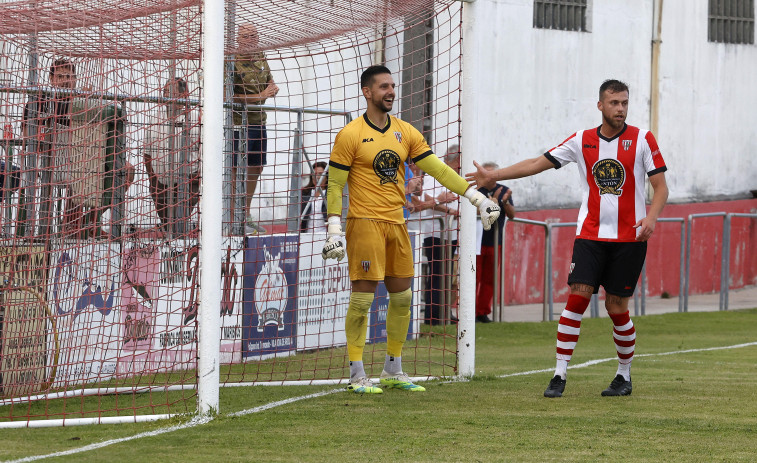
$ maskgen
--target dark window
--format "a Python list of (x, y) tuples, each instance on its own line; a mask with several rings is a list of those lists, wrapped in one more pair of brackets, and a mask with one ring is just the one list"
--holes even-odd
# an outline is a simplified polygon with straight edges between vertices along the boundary
[(754, 44), (755, 10), (755, 0), (709, 0), (708, 23), (708, 40), (712, 42), (741, 44)]
[(534, 11), (533, 28), (552, 29), (574, 31), (588, 31), (587, 26), (587, 4), (588, 0), (534, 0)]

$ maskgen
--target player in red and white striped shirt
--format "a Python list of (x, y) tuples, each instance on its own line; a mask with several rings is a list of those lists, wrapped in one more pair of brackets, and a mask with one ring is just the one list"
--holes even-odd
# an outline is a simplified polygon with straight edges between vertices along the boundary
[[(627, 85), (617, 80), (607, 80), (600, 86), (598, 108), (602, 114), (602, 124), (598, 127), (577, 132), (556, 147), (541, 155), (495, 171), (487, 171), (474, 162), (478, 171), (465, 175), (468, 180), (480, 186), (491, 187), (496, 181), (526, 177), (573, 162), (578, 165), (582, 198), (568, 284), (571, 290), (566, 306), (560, 317), (557, 336), (557, 362), (555, 374), (543, 395), (547, 397), (561, 397), (566, 383), (567, 367), (578, 339), (582, 317), (589, 304), (591, 296), (603, 285), (606, 292), (606, 309), (614, 324), (613, 335), (619, 362), (617, 373), (609, 387), (602, 392), (603, 396), (631, 395), (632, 389), (630, 368), (635, 346), (635, 329), (629, 315), (628, 304), (636, 286), (646, 255), (647, 241), (654, 231), (657, 220), (667, 200), (668, 192), (664, 173), (667, 169), (652, 132), (625, 124), (630, 94)], [(654, 194), (648, 213), (645, 202), (645, 176), (649, 178)]]

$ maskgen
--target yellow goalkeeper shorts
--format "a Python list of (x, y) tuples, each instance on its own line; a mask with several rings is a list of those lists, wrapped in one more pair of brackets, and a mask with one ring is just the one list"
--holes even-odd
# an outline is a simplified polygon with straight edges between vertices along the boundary
[(369, 219), (348, 219), (346, 229), (346, 246), (349, 265), (350, 279), (354, 281), (360, 280), (381, 281), (386, 276), (401, 278), (413, 277), (414, 271), (412, 249), (406, 224), (400, 224), (377, 221)]

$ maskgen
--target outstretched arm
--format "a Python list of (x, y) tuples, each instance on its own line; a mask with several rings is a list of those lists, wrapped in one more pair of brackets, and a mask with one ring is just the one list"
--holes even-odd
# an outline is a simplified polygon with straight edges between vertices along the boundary
[(415, 164), (426, 172), (434, 177), (444, 186), (455, 193), (463, 195), (475, 206), (479, 209), (483, 227), (485, 230), (489, 230), (500, 214), (500, 207), (493, 202), (476, 189), (470, 187), (464, 179), (430, 152), (429, 152), (414, 159)]
[(419, 156), (413, 160), (417, 166), (430, 175), (438, 180), (441, 185), (453, 192), (462, 196), (469, 187), (468, 183), (452, 169), (431, 152), (426, 153), (426, 154)]
[(541, 155), (533, 158), (524, 160), (507, 167), (494, 170), (486, 170), (474, 161), (477, 171), (466, 174), (466, 179), (470, 182), (472, 186), (480, 186), (489, 189), (494, 189), (496, 181), (526, 177), (539, 173), (548, 169), (557, 167), (554, 163), (544, 155)]

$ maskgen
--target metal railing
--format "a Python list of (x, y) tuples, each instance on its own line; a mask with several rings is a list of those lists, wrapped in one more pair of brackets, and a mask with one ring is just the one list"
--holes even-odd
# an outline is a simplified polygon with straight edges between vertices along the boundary
[[(345, 125), (352, 121), (352, 116), (350, 112), (346, 111), (309, 107), (297, 107), (273, 105), (262, 105), (234, 103), (228, 103), (224, 106), (228, 110), (227, 123), (231, 120), (231, 110), (241, 111), (243, 128), (247, 125), (247, 109), (260, 109), (268, 111), (292, 113), (296, 114), (296, 122), (292, 137), (294, 144), (291, 151), (292, 157), (290, 164), (293, 170), (289, 173), (290, 179), (290, 185), (288, 191), (289, 197), (287, 203), (287, 231), (292, 232), (299, 231), (300, 227), (302, 194), (299, 182), (302, 174), (301, 167), (303, 160), (310, 166), (312, 162), (305, 147), (305, 114), (313, 114), (345, 117)], [(225, 211), (224, 223), (230, 223), (230, 233), (235, 234), (240, 234), (244, 232), (242, 225), (246, 215), (250, 211), (245, 211), (246, 205), (244, 192), (246, 179), (246, 169), (239, 168), (240, 174), (235, 176), (233, 182), (231, 175), (232, 163), (231, 158), (235, 155), (233, 147), (233, 132), (236, 128), (231, 125), (227, 127), (225, 166), (228, 178), (225, 184), (224, 197), (228, 198), (229, 204)], [(247, 132), (243, 130), (244, 136), (239, 139), (240, 146), (247, 143)], [(246, 150), (242, 150), (242, 154), (246, 155)], [(233, 188), (234, 194), (230, 194)]]
[[(680, 222), (681, 227), (680, 232), (679, 266), (679, 304), (678, 311), (683, 312), (685, 307), (682, 295), (683, 295), (685, 288), (685, 283), (688, 279), (688, 275), (684, 273), (686, 251), (684, 245), (686, 237), (686, 226), (685, 219), (681, 217), (674, 218), (658, 218), (657, 222)], [(643, 269), (643, 278), (642, 283), (643, 287), (642, 298), (644, 302), (646, 298), (646, 263)], [(644, 306), (642, 301), (642, 316), (645, 314)]]
[[(685, 277), (685, 283), (684, 296), (683, 311), (688, 313), (688, 303), (690, 287), (690, 271), (691, 247), (693, 224), (694, 220), (698, 218), (711, 217), (722, 217), (724, 225), (727, 213), (723, 212), (714, 212), (712, 213), (705, 213), (691, 214), (688, 216), (687, 227), (686, 252)], [(722, 261), (725, 257), (725, 253), (724, 242), (721, 245), (721, 288), (719, 304), (719, 310), (725, 310), (722, 287), (724, 281), (724, 273), (725, 269)]]
[[(495, 245), (494, 254), (497, 255), (501, 254), (501, 259), (503, 263), (500, 278), (495, 277), (494, 294), (500, 293), (500, 283), (504, 288), (505, 265), (504, 267), (505, 258), (504, 249), (505, 251), (504, 239), (506, 232), (508, 222), (514, 222), (544, 227), (545, 231), (545, 238), (548, 234), (547, 223), (539, 221), (515, 217), (514, 219), (508, 220), (503, 228), (503, 244), (501, 252), (498, 248), (498, 244), (495, 240)], [(551, 278), (545, 262), (544, 281), (544, 292), (543, 311), (544, 317), (547, 317), (547, 312), (549, 308), (547, 297), (548, 292), (551, 292)], [(549, 240), (545, 239), (545, 256), (549, 255), (549, 252), (551, 248)], [(499, 313), (494, 318), (495, 322), (501, 320), (501, 313), (498, 305), (492, 305)], [(495, 275), (499, 275), (498, 269), (495, 267)], [(504, 293), (502, 298), (504, 303)]]
[[(505, 283), (504, 279), (505, 273), (500, 268), (499, 263), (500, 259), (499, 238), (500, 229), (495, 222), (493, 233), (494, 254), (493, 263), (494, 287), (492, 305), (492, 321), (498, 322), (501, 321), (501, 313), (500, 294), (502, 297), (502, 303), (504, 303), (504, 293)], [(503, 243), (501, 251), (501, 259), (503, 267), (505, 260), (505, 247)], [(504, 230), (507, 225), (508, 218), (503, 225), (502, 233), (504, 239)], [(501, 213), (505, 213), (503, 209)]]
[[(577, 222), (557, 222), (553, 223), (519, 218), (516, 217), (507, 221), (503, 230), (503, 236), (507, 226), (507, 222), (514, 222), (538, 226), (544, 228), (545, 244), (544, 283), (543, 320), (553, 320), (553, 304), (552, 273), (552, 229), (564, 227), (573, 227), (577, 226)], [(495, 234), (495, 246), (494, 289), (495, 299), (500, 292), (500, 288), (504, 286), (504, 264), (501, 273), (497, 271), (498, 257), (504, 263), (505, 257), (504, 252), (505, 246), (503, 245), (500, 251), (497, 238)], [(501, 313), (497, 313), (493, 318), (497, 321), (501, 320)], [(493, 305), (498, 310), (500, 306), (496, 298)]]
[(686, 283), (685, 290), (684, 311), (688, 312), (689, 285), (692, 232), (694, 219), (705, 217), (723, 217), (723, 238), (721, 242), (721, 276), (719, 298), (719, 311), (728, 310), (728, 301), (730, 289), (730, 253), (731, 223), (733, 217), (757, 218), (757, 213), (732, 213), (718, 212), (714, 213), (693, 214), (689, 215), (688, 226), (688, 235), (686, 245), (687, 254), (686, 265)]
[[(678, 311), (683, 312), (683, 299), (685, 272), (684, 274), (685, 254), (685, 233), (686, 219), (679, 217), (673, 218), (659, 218), (656, 222), (666, 222), (671, 223), (680, 222), (681, 226), (680, 237), (679, 266), (679, 298)], [(641, 273), (639, 282), (633, 296), (634, 304), (634, 316), (646, 315), (646, 302), (647, 282), (646, 261), (644, 262)]]
[[(550, 321), (554, 320), (554, 310), (552, 272), (552, 230), (556, 228), (577, 226), (577, 222), (549, 222), (518, 218), (507, 221), (543, 227), (545, 232), (544, 277), (543, 321)], [(688, 269), (689, 247), (684, 248), (684, 243), (687, 236), (686, 229), (686, 220), (680, 216), (670, 218), (660, 218), (657, 222), (668, 223), (680, 223), (681, 228), (679, 258), (679, 302), (678, 312), (686, 311), (686, 303), (683, 296), (688, 292)], [(498, 271), (498, 260), (505, 261), (505, 245), (499, 249), (497, 237), (497, 231), (495, 231), (495, 248), (494, 273), (495, 277), (494, 300), (493, 305), (495, 309), (493, 316), (494, 321), (502, 321), (501, 309), (504, 304), (505, 272), (503, 264), (501, 271)], [(647, 280), (645, 263), (642, 269), (639, 284), (634, 294), (634, 315), (646, 315), (646, 294)], [(596, 294), (592, 296), (589, 308), (590, 317), (599, 317), (599, 300)], [(733, 217), (757, 217), (757, 214), (727, 214)], [(698, 216), (711, 216), (714, 214), (703, 214)], [(507, 222), (503, 230), (504, 235), (507, 228)], [(724, 213), (717, 213), (713, 215), (727, 215)], [(501, 305), (499, 301), (500, 295), (502, 299)], [(727, 306), (727, 294), (725, 300)]]
[(724, 227), (723, 249), (725, 250), (725, 257), (723, 261), (723, 269), (722, 273), (723, 277), (721, 284), (721, 297), (723, 301), (723, 310), (728, 310), (728, 301), (730, 289), (730, 253), (731, 226), (732, 218), (736, 217), (757, 219), (757, 213), (728, 213), (725, 218)]
[[(292, 137), (293, 141), (290, 178), (287, 218), (287, 231), (299, 231), (299, 223), (301, 196), (300, 180), (302, 160), (312, 164), (305, 147), (305, 114), (345, 116), (345, 125), (352, 120), (352, 114), (348, 111), (311, 107), (297, 107), (277, 105), (244, 104), (228, 101), (223, 105), (227, 112), (225, 130), (226, 146), (224, 156), (224, 189), (223, 194), (227, 205), (224, 209), (223, 224), (230, 224), (225, 228), (225, 233), (238, 234), (244, 233), (243, 225), (245, 214), (244, 186), (246, 181), (246, 169), (238, 169), (239, 175), (232, 175), (234, 129), (231, 119), (231, 111), (241, 111), (244, 126), (246, 124), (247, 109), (256, 109), (275, 112), (296, 113), (296, 122)], [(118, 102), (126, 115), (126, 102), (138, 103), (173, 104), (197, 106), (201, 103), (199, 99), (181, 98), (171, 98), (160, 96), (138, 96), (116, 93), (83, 91), (46, 86), (29, 86), (21, 87), (0, 85), (0, 93), (28, 94), (37, 97), (45, 96), (68, 97), (83, 97)], [(22, 146), (22, 140), (5, 141), (5, 157), (10, 163), (6, 161), (6, 174), (12, 167), (14, 158), (11, 146)], [(114, 213), (114, 217), (123, 217), (123, 204), (119, 204)], [(123, 152), (118, 157), (123, 165)], [(36, 140), (35, 136), (28, 136), (29, 140)], [(239, 142), (246, 142), (246, 135)], [(9, 198), (2, 198), (7, 205)], [(5, 224), (10, 223), (6, 216)]]

